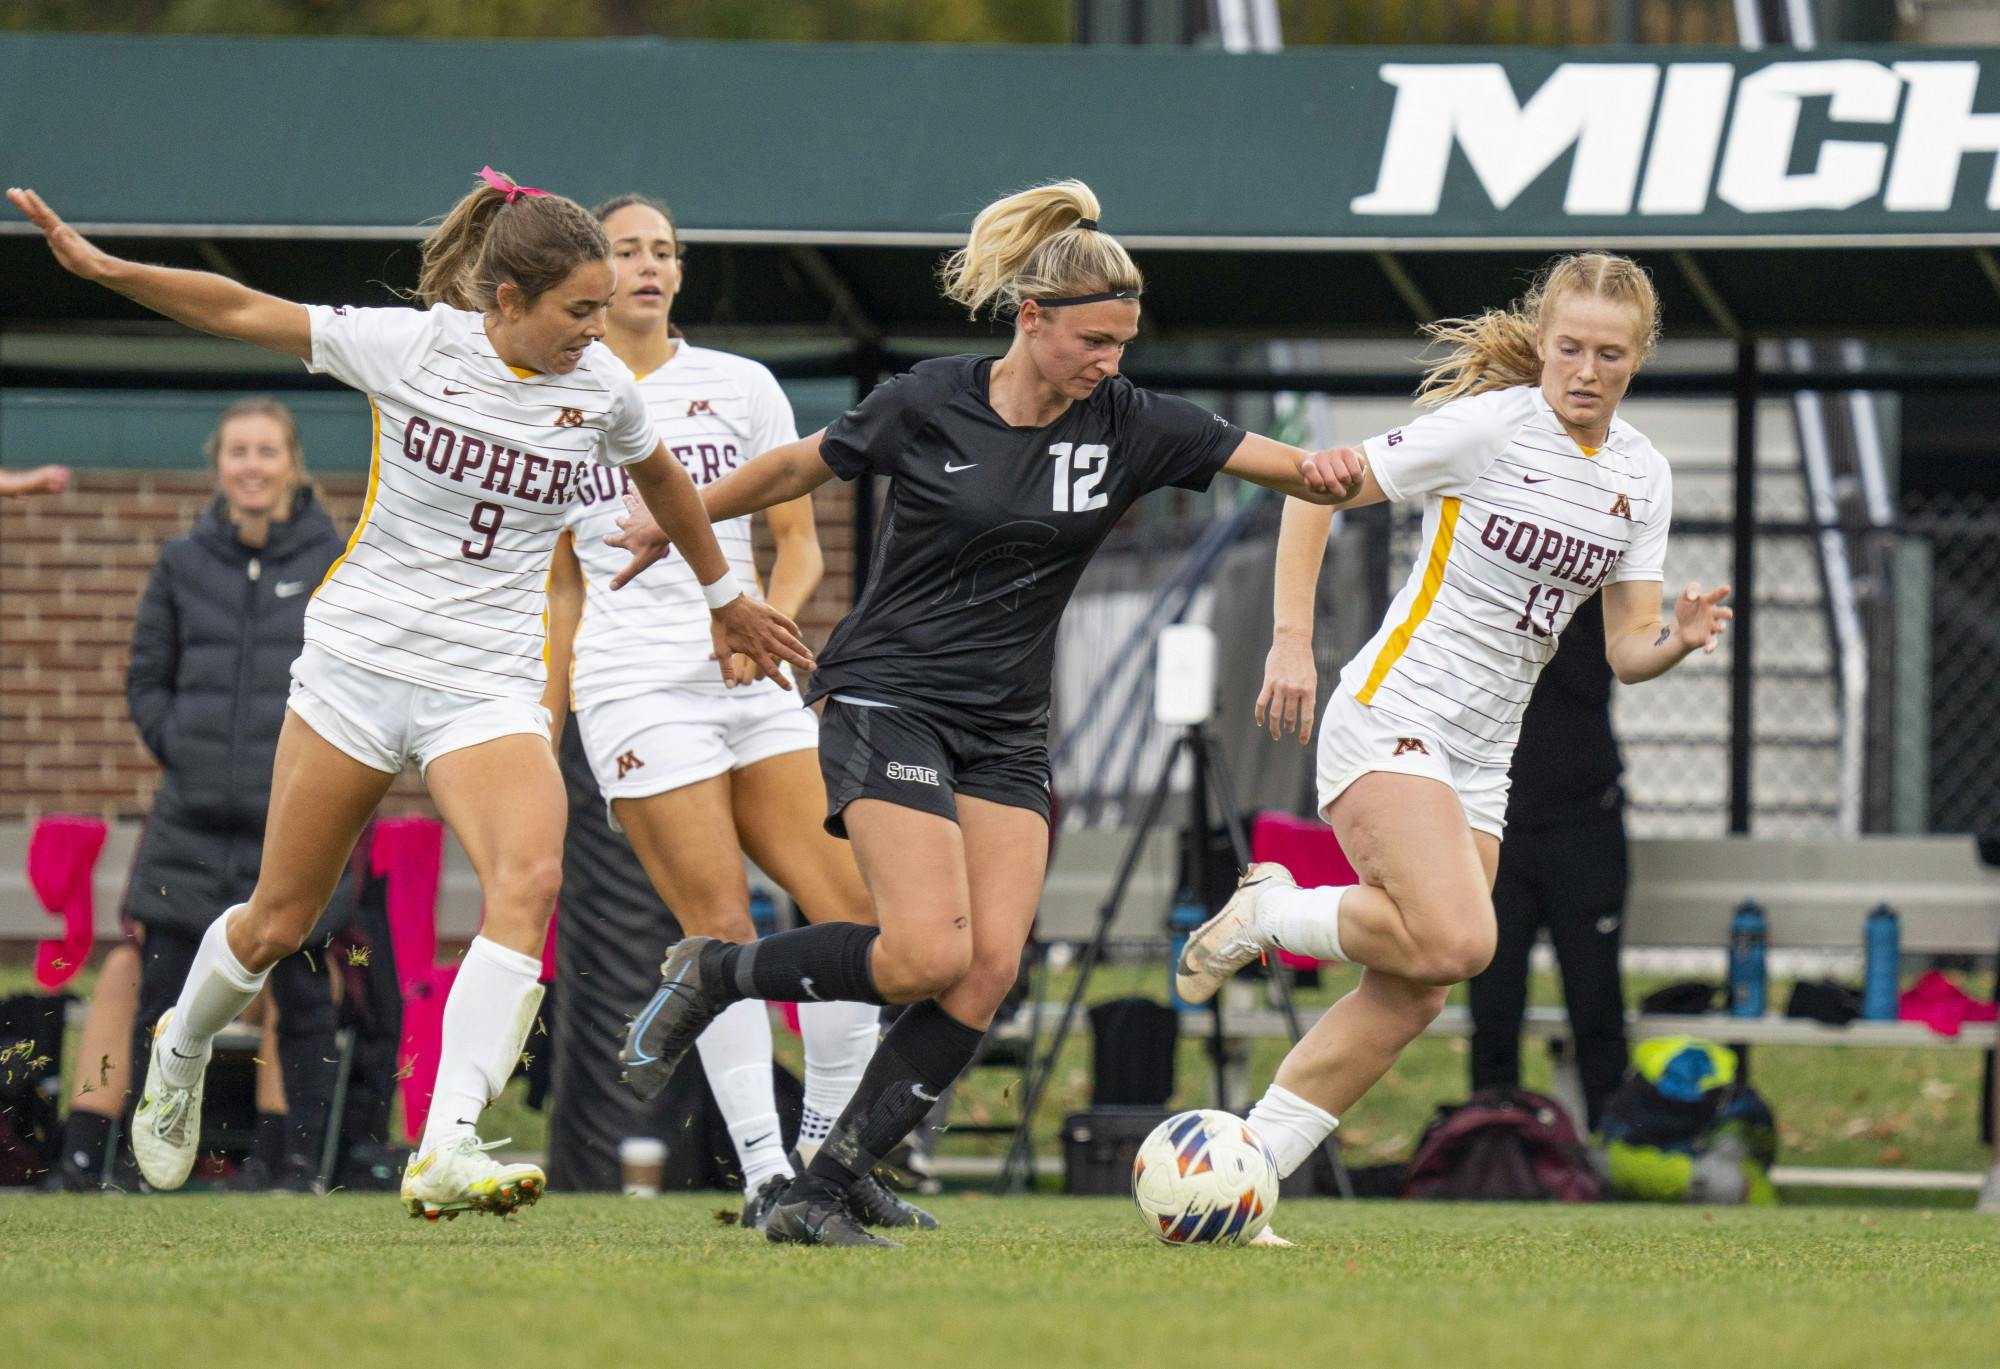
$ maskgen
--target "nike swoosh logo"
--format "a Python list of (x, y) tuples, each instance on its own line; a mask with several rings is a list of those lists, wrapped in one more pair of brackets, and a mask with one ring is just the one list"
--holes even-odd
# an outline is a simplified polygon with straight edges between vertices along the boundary
[(177, 1049), (170, 1046), (169, 1050), (170, 1054), (180, 1059), (187, 1060), (192, 1060), (200, 1058), (198, 1053), (191, 1054), (179, 1052)]
[(919, 1099), (927, 1102), (934, 1103), (938, 1101), (939, 1095), (928, 1092), (920, 1085), (911, 1084), (911, 1092)]
[(747, 1147), (753, 1150), (770, 1140), (777, 1134), (773, 1132), (764, 1134), (747, 1142)]
[(1523, 478), (1525, 484), (1533, 484), (1544, 483), (1548, 480), (1554, 478), (1548, 476), (1538, 477), (1527, 476)]
[(306, 586), (304, 581), (294, 581), (290, 582), (280, 582), (275, 586), (274, 593), (277, 598), (283, 599), (293, 597), (303, 592)]
[(967, 463), (960, 465), (955, 465), (947, 462), (944, 467), (945, 473), (954, 473), (973, 468), (980, 463)]
[(471, 393), (467, 390), (459, 390), (446, 386), (443, 390), (444, 395), (454, 397), (461, 396)]

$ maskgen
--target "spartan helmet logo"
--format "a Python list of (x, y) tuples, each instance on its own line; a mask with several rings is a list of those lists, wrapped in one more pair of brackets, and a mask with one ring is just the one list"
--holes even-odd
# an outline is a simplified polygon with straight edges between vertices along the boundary
[(968, 541), (955, 558), (947, 581), (932, 603), (940, 605), (956, 599), (968, 606), (995, 600), (1011, 611), (1018, 607), (1021, 592), (1036, 582), (1036, 569), (1028, 557), (1035, 551), (1049, 546), (1056, 538), (1057, 530), (1048, 524), (1033, 520), (1014, 520), (991, 529)]
[(1629, 497), (1622, 493), (1617, 495), (1610, 510), (1611, 514), (1631, 521), (1633, 517)]

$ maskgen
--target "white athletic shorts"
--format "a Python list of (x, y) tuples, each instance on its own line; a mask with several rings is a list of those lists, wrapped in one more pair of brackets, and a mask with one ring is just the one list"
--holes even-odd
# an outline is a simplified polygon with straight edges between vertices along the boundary
[(422, 770), (441, 755), (514, 734), (550, 735), (550, 712), (536, 699), (492, 698), (439, 689), (398, 679), (357, 665), (314, 644), (307, 644), (292, 666), (288, 707), (329, 743), (364, 765), (394, 775), (414, 760)]
[(799, 695), (767, 680), (730, 690), (662, 688), (647, 694), (609, 700), (581, 709), (577, 715), (580, 737), (607, 807), (612, 799), (647, 797), (677, 789), (746, 767), (776, 755), (818, 747), (818, 717), (801, 702)]
[(1327, 818), (1330, 805), (1363, 774), (1380, 771), (1435, 778), (1457, 794), (1471, 827), (1503, 839), (1509, 784), (1508, 768), (1472, 762), (1453, 754), (1440, 743), (1435, 729), (1415, 730), (1408, 722), (1393, 719), (1357, 702), (1346, 690), (1336, 687), (1321, 721), (1317, 754), (1317, 794), (1321, 818)]

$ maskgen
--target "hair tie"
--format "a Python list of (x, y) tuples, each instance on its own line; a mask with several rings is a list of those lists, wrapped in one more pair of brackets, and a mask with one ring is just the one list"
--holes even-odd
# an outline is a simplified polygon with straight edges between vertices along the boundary
[(1074, 226), (1085, 230), (1097, 231), (1099, 227), (1098, 220), (1091, 218), (1080, 218)]
[(497, 172), (489, 166), (482, 168), (479, 174), (489, 186), (504, 193), (504, 203), (511, 205), (519, 196), (540, 197), (549, 197), (551, 193), (544, 190), (520, 185), (502, 173)]

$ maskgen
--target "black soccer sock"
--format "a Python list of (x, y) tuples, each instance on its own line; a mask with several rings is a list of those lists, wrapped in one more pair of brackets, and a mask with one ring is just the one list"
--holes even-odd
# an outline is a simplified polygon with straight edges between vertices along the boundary
[(790, 1002), (851, 1001), (880, 1005), (886, 1002), (874, 985), (870, 964), (872, 949), (880, 934), (878, 928), (851, 923), (830, 923), (806, 926), (741, 945), (721, 943), (706, 949), (701, 968), (704, 991), (731, 1002), (744, 997)]
[(906, 1009), (879, 1044), (852, 1099), (808, 1167), (807, 1177), (835, 1190), (844, 1190), (866, 1174), (923, 1120), (944, 1090), (950, 1086), (970, 1063), (985, 1033), (952, 1019), (933, 999)]

